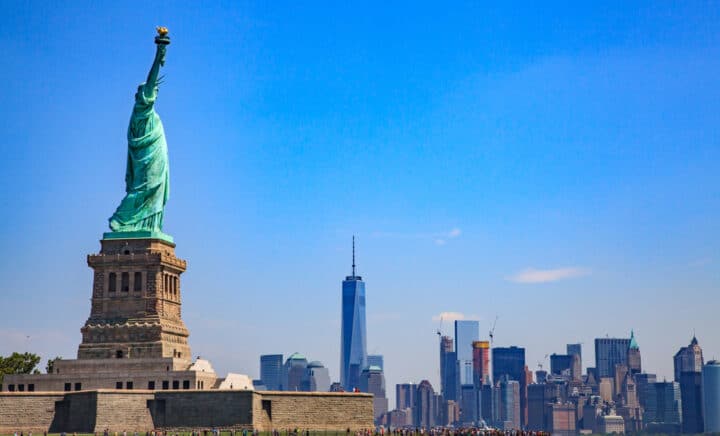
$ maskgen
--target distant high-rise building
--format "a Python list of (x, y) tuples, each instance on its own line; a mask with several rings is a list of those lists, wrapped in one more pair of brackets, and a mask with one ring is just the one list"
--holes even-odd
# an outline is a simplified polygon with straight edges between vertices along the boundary
[(545, 392), (545, 384), (533, 384), (528, 386), (528, 413), (527, 430), (536, 431), (544, 431), (544, 418), (545, 400), (544, 396)]
[(525, 364), (525, 349), (520, 347), (513, 346), (511, 347), (497, 347), (492, 349), (492, 364), (493, 382), (498, 383), (504, 375), (511, 380), (521, 381), (523, 377)]
[(473, 383), (478, 390), (481, 385), (490, 383), (490, 375), (489, 371), (490, 361), (490, 345), (489, 341), (475, 341), (472, 343), (473, 353)]
[(502, 429), (521, 429), (521, 416), (520, 393), (520, 382), (513, 380), (503, 380), (498, 383), (499, 406), (498, 422), (495, 424)]
[(436, 426), (441, 425), (442, 421), (443, 407), (443, 400), (442, 395), (438, 392), (433, 392), (433, 406), (435, 414), (434, 419)]
[(616, 338), (595, 338), (595, 350), (596, 368), (599, 378), (608, 377), (614, 377), (615, 369), (615, 365), (620, 364), (627, 364), (627, 356), (630, 343), (630, 339)]
[(598, 393), (601, 398), (606, 402), (610, 402), (614, 401), (614, 378), (606, 377), (601, 377), (598, 386)]
[(302, 382), (301, 383), (301, 390), (308, 391), (329, 392), (331, 383), (328, 370), (321, 362), (313, 361), (307, 364)]
[(445, 400), (442, 404), (443, 409), (441, 413), (437, 414), (441, 417), (441, 422), (436, 423), (443, 426), (449, 426), (454, 424), (460, 420), (460, 410), (459, 406), (456, 401), (450, 400)]
[(457, 383), (457, 355), (454, 351), (453, 340), (450, 336), (442, 336), (440, 339), (440, 372), (441, 392), (445, 400), (456, 400), (458, 388)]
[(360, 276), (356, 276), (355, 259), (355, 245), (353, 236), (353, 255), (352, 274), (345, 279), (342, 284), (342, 310), (341, 333), (341, 382), (347, 392), (359, 387), (361, 371), (367, 367), (366, 324), (366, 301), (365, 284)]
[(641, 373), (634, 376), (636, 384), (636, 388), (638, 396), (638, 400), (642, 408), (646, 408), (646, 401), (649, 396), (654, 393), (650, 389), (649, 385), (656, 382), (657, 380), (656, 374)]
[(628, 346), (627, 357), (627, 364), (629, 373), (634, 374), (642, 373), (640, 348), (634, 336), (634, 331), (631, 331), (631, 336), (630, 341)]
[(545, 370), (540, 369), (535, 371), (536, 377), (536, 382), (539, 384), (544, 384), (546, 381), (548, 373), (546, 370)]
[(374, 414), (375, 420), (377, 420), (388, 411), (388, 401), (386, 395), (384, 374), (382, 369), (378, 366), (373, 365), (363, 370), (361, 376), (360, 390), (374, 395), (373, 400)]
[(567, 374), (571, 374), (572, 363), (573, 359), (571, 355), (552, 354), (550, 357), (551, 370), (551, 374), (558, 375), (562, 375), (564, 370)]
[(573, 360), (573, 378), (577, 379), (581, 378), (582, 374), (582, 344), (567, 344), (566, 348), (567, 352), (570, 356), (577, 356), (577, 358)]
[(384, 371), (384, 359), (383, 355), (368, 355), (367, 358), (367, 365), (368, 367), (372, 366), (376, 366), (378, 367)]
[(494, 412), (493, 407), (494, 387), (490, 384), (482, 384), (478, 393), (478, 422), (482, 421), (489, 425), (493, 423), (494, 419)]
[(283, 371), (283, 354), (272, 354), (270, 355), (260, 355), (260, 378), (267, 389), (271, 391), (276, 391), (281, 390)]
[(504, 376), (510, 380), (514, 380), (519, 382), (520, 398), (520, 407), (521, 425), (525, 425), (527, 414), (527, 389), (526, 382), (527, 378), (525, 368), (525, 349), (520, 347), (513, 346), (504, 348), (499, 347), (492, 349), (492, 361), (493, 383), (497, 384)]
[(680, 382), (680, 376), (682, 372), (702, 372), (702, 368), (704, 363), (702, 350), (695, 336), (694, 335), (689, 345), (681, 348), (674, 356), (674, 380)]
[(624, 380), (621, 386), (621, 390), (619, 394), (619, 400), (616, 404), (616, 413), (623, 418), (626, 433), (639, 433), (642, 429), (642, 409), (639, 404), (638, 397), (637, 385), (632, 374), (626, 371)]
[(404, 427), (413, 425), (411, 409), (407, 408), (408, 409), (399, 409), (393, 410), (388, 413), (388, 420), (387, 424), (390, 429), (393, 430)]
[(677, 382), (656, 382), (648, 384), (649, 395), (646, 399), (646, 405), (643, 416), (643, 422), (645, 426), (658, 429), (663, 429), (663, 432), (680, 432), (681, 428), (681, 396), (680, 387)]
[(282, 390), (289, 391), (298, 391), (302, 390), (302, 381), (305, 376), (305, 372), (308, 363), (306, 358), (301, 354), (296, 352), (289, 356), (284, 365), (283, 372), (283, 377)]
[(547, 431), (548, 427), (546, 416), (548, 403), (553, 403), (557, 402), (560, 396), (560, 385), (553, 383), (548, 384), (532, 384), (528, 386), (528, 411), (527, 430), (536, 431)]
[(618, 395), (620, 395), (622, 388), (622, 386), (629, 371), (627, 364), (616, 364), (615, 367), (613, 381), (613, 400), (615, 400)]
[(407, 383), (405, 384), (396, 384), (396, 409), (400, 410), (404, 409), (413, 408), (415, 405), (415, 397), (417, 390), (417, 385), (413, 383)]
[(528, 403), (527, 405), (528, 392), (527, 390), (529, 385), (533, 384), (533, 373), (526, 364), (524, 367), (524, 378), (519, 381), (520, 392), (521, 416), (521, 423), (523, 427), (527, 424), (528, 414)]
[(694, 434), (703, 433), (702, 394), (702, 372), (690, 371), (692, 372), (682, 372), (680, 376), (680, 384), (682, 411), (682, 432), (686, 434)]
[(433, 388), (429, 381), (423, 379), (417, 387), (415, 398), (415, 405), (413, 409), (414, 418), (416, 427), (425, 428), (426, 431), (435, 426), (435, 420), (437, 413), (435, 409), (434, 399), (435, 393)]
[(472, 343), (479, 340), (479, 322), (471, 320), (455, 320), (455, 350), (457, 355), (458, 369), (458, 385), (473, 384), (473, 352)]
[(621, 385), (620, 394), (622, 401), (621, 400), (622, 405), (630, 408), (634, 408), (639, 407), (638, 393), (637, 389), (637, 385), (634, 378), (632, 374), (628, 373), (625, 373), (624, 381)]
[(580, 358), (581, 363), (582, 361), (582, 344), (568, 344), (565, 346), (566, 354), (567, 354), (571, 355), (576, 354), (581, 357)]
[(582, 371), (581, 356), (577, 354), (570, 354), (572, 360), (571, 371), (571, 375), (573, 380), (582, 380)]
[(473, 426), (476, 424), (477, 420), (478, 405), (477, 390), (474, 385), (471, 384), (461, 385), (460, 393), (460, 422), (462, 426)]
[(711, 360), (704, 365), (702, 369), (702, 401), (703, 407), (704, 429), (705, 433), (716, 433), (720, 432), (720, 362), (715, 360)]
[(577, 434), (576, 425), (577, 420), (576, 418), (577, 414), (575, 404), (571, 403), (551, 403), (546, 405), (546, 409), (547, 431), (555, 436), (574, 436)]
[(593, 395), (588, 400), (583, 407), (582, 413), (583, 429), (595, 433), (599, 433), (599, 422), (603, 412), (603, 404), (602, 400), (599, 396)]
[(587, 383), (591, 385), (599, 383), (600, 378), (596, 367), (588, 367), (586, 368), (587, 378)]
[(626, 431), (626, 424), (622, 416), (614, 415), (606, 415), (598, 417), (598, 432), (602, 434), (624, 434)]

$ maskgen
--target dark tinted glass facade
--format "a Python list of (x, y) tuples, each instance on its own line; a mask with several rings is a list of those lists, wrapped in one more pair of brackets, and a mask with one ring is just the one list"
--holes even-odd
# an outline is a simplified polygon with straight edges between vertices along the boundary
[(504, 375), (510, 380), (521, 381), (524, 375), (525, 357), (525, 349), (518, 347), (510, 347), (506, 348), (492, 348), (492, 358), (493, 382), (498, 383)]

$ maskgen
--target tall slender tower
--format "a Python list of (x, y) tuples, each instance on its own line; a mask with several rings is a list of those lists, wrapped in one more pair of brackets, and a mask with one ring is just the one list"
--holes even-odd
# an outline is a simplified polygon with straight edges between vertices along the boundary
[(441, 392), (445, 400), (456, 400), (458, 387), (457, 386), (457, 362), (456, 354), (454, 350), (454, 346), (453, 339), (448, 336), (441, 336), (440, 341), (440, 372)]
[(365, 284), (360, 276), (356, 276), (355, 253), (355, 239), (353, 235), (352, 254), (353, 252), (352, 273), (342, 283), (342, 314), (341, 337), (341, 384), (347, 392), (360, 387), (360, 377), (362, 370), (367, 367), (366, 328), (366, 307)]
[(473, 350), (472, 343), (479, 340), (479, 322), (474, 320), (455, 320), (455, 346), (458, 365), (458, 385), (473, 385)]
[(473, 353), (473, 381), (476, 388), (479, 389), (484, 384), (489, 384), (490, 380), (489, 369), (490, 365), (490, 353), (489, 355), (490, 345), (489, 341), (472, 341)]
[(642, 372), (641, 363), (641, 358), (640, 349), (638, 344), (634, 336), (634, 331), (631, 330), (631, 335), (630, 342), (628, 347), (627, 356), (627, 363), (629, 370), (631, 374), (636, 374)]
[(694, 335), (690, 343), (687, 347), (683, 347), (674, 355), (674, 367), (675, 381), (680, 382), (682, 372), (701, 372), (704, 362), (702, 350), (695, 336)]

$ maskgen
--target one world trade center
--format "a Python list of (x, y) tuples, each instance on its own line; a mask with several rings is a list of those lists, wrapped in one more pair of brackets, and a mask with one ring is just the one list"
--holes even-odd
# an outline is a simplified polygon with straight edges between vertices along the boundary
[(355, 242), (353, 236), (353, 254), (352, 275), (346, 277), (342, 284), (342, 314), (341, 337), (341, 384), (346, 391), (352, 391), (360, 386), (360, 374), (367, 365), (366, 330), (366, 309), (365, 284), (360, 276), (356, 276), (355, 265)]

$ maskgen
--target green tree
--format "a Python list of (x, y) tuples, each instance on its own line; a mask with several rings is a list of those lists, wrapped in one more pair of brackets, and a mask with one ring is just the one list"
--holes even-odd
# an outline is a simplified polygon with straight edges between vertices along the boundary
[(8, 357), (4, 357), (0, 356), (0, 383), (6, 374), (21, 374), (40, 373), (36, 368), (41, 359), (38, 355), (31, 353), (19, 353), (15, 352)]
[(48, 359), (46, 367), (46, 373), (49, 374), (53, 373), (54, 365), (58, 360), (62, 360), (62, 356), (56, 356), (56, 357), (52, 359)]

